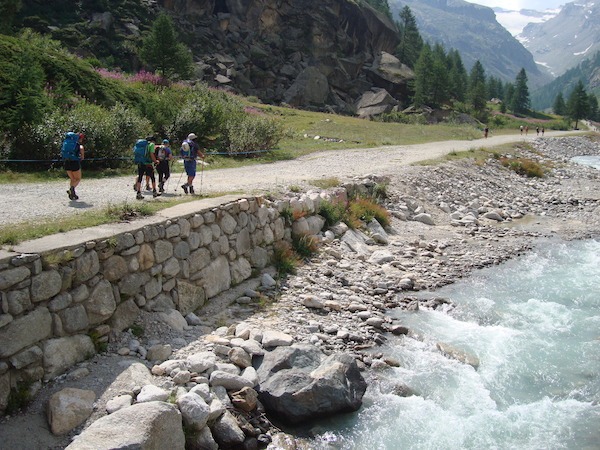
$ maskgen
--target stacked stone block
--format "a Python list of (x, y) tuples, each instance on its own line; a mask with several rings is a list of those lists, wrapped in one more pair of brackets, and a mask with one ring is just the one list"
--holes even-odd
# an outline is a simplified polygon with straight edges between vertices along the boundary
[(23, 382), (33, 395), (42, 383), (64, 373), (68, 368), (92, 355), (98, 343), (107, 341), (111, 331), (121, 331), (131, 326), (141, 310), (160, 312), (176, 309), (184, 316), (199, 309), (214, 296), (247, 279), (270, 263), (274, 243), (292, 237), (292, 225), (283, 211), (303, 212), (297, 220), (304, 222), (317, 212), (320, 195), (271, 202), (259, 197), (246, 198), (187, 216), (144, 227), (106, 239), (90, 242), (70, 248), (58, 248), (43, 254), (18, 254), (0, 261), (0, 413), (6, 409), (10, 392)]

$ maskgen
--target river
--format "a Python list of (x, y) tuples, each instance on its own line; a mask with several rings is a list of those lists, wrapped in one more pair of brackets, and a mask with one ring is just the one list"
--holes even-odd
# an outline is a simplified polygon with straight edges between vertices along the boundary
[[(366, 393), (363, 406), (357, 413), (319, 424), (314, 442), (315, 448), (348, 449), (600, 449), (600, 240), (591, 240), (570, 242), (548, 241), (526, 256), (478, 272), (470, 278), (438, 290), (433, 294), (450, 299), (457, 306), (449, 311), (397, 311), (392, 313), (414, 333), (415, 337), (393, 338), (380, 350), (400, 362), (400, 366), (381, 371)], [(444, 355), (436, 346), (440, 341), (479, 359), (478, 369)], [(415, 394), (404, 397), (390, 393), (393, 385), (403, 384)]]

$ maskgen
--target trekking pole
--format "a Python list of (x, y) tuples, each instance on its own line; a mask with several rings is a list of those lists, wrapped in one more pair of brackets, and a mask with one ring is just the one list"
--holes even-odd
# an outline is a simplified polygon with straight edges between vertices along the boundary
[(180, 185), (181, 179), (182, 178), (184, 173), (185, 173), (185, 164), (183, 170), (181, 173), (179, 179), (175, 188), (175, 192), (176, 192), (179, 185)]
[(203, 180), (204, 164), (204, 160), (202, 157), (201, 162), (202, 166), (201, 171), (201, 179), (200, 192), (200, 196), (204, 195), (203, 194)]

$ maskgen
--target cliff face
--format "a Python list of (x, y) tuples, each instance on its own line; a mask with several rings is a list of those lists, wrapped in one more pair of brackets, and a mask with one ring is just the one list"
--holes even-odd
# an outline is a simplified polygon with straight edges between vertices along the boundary
[[(163, 0), (158, 3), (182, 24), (186, 42), (192, 49), (198, 62), (199, 76), (209, 83), (227, 86), (246, 95), (253, 95), (268, 103), (286, 102), (294, 106), (323, 108), (327, 106), (337, 111), (352, 111), (354, 102), (373, 87), (383, 87), (372, 73), (377, 71), (377, 61), (383, 52), (392, 53), (398, 41), (397, 29), (390, 20), (370, 7), (347, 0), (180, 0)], [(401, 98), (405, 90), (405, 78), (394, 81), (396, 94)]]

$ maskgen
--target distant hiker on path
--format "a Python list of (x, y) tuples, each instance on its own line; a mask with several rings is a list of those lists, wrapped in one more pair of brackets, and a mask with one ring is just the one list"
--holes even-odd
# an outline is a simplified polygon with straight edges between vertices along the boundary
[(61, 156), (64, 161), (64, 167), (70, 180), (70, 186), (67, 193), (70, 200), (78, 200), (79, 198), (74, 190), (80, 182), (82, 177), (81, 166), (81, 162), (84, 158), (85, 150), (82, 143), (85, 137), (83, 133), (67, 132), (61, 148)]
[(529, 128), (528, 126), (525, 126), (525, 134), (527, 137)]
[(138, 174), (135, 189), (137, 193), (136, 198), (139, 200), (144, 198), (141, 192), (141, 187), (144, 176), (149, 177), (152, 183), (153, 197), (157, 197), (159, 194), (156, 189), (156, 182), (154, 172), (154, 167), (158, 162), (155, 153), (155, 139), (152, 135), (145, 139), (141, 139), (137, 141), (134, 147), (134, 160), (138, 167)]
[(199, 145), (196, 141), (197, 135), (191, 132), (183, 142), (180, 150), (181, 156), (184, 161), (184, 166), (187, 177), (187, 182), (181, 186), (186, 194), (194, 194), (193, 181), (196, 175), (197, 157), (204, 159), (204, 155), (200, 151)]
[(520, 129), (521, 136), (523, 134), (524, 128), (521, 124)]
[(546, 127), (542, 127), (541, 131), (542, 135), (542, 138), (544, 136), (545, 128)]
[(539, 136), (540, 130), (540, 128), (538, 127), (536, 127), (536, 135)]
[(164, 186), (165, 182), (169, 179), (170, 175), (170, 171), (169, 162), (173, 160), (172, 152), (170, 148), (170, 143), (168, 139), (164, 139), (156, 152), (156, 156), (158, 161), (157, 172), (159, 177), (159, 181), (158, 185), (160, 194), (164, 192)]
[(486, 126), (484, 129), (484, 137), (487, 138), (489, 133), (489, 128)]

